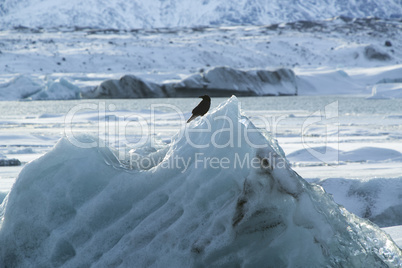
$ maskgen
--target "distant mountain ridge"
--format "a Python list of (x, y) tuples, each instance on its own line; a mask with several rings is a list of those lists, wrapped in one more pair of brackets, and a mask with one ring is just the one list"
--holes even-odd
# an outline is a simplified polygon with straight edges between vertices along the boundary
[(237, 1), (223, 0), (197, 0), (193, 1), (183, 0), (149, 0), (145, 1), (135, 0), (130, 1), (124, 0), (107, 1), (103, 0), (90, 0), (86, 1), (74, 0), (0, 0), (0, 29), (8, 29), (18, 26), (52, 28), (52, 27), (67, 26), (128, 29), (139, 28), (182, 27), (225, 25), (259, 25), (304, 20), (320, 20), (342, 15), (349, 17), (364, 17), (373, 16), (381, 18), (402, 18), (402, 0), (358, 0), (354, 1), (340, 0), (269, 0), (241, 0)]

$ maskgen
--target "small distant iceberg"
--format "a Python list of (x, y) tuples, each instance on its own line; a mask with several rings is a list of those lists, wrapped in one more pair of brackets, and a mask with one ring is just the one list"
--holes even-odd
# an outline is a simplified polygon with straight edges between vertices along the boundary
[[(318, 147), (306, 148), (298, 150), (287, 155), (287, 159), (296, 164), (306, 162), (310, 162), (310, 164), (316, 164), (320, 165), (325, 164), (337, 164), (341, 162), (387, 162), (393, 161), (396, 162), (402, 162), (402, 155), (399, 151), (391, 149), (383, 148), (372, 147), (368, 146), (349, 151), (344, 151), (327, 146)], [(318, 155), (313, 153), (318, 151)]]
[(377, 84), (372, 87), (372, 95), (368, 98), (375, 99), (391, 99), (402, 98), (402, 83), (379, 83), (381, 84)]
[(258, 129), (240, 112), (237, 97), (232, 97), (212, 111), (186, 125), (173, 137), (171, 142), (155, 149), (139, 150), (129, 162), (148, 161), (130, 167), (124, 158), (130, 155), (119, 155), (96, 137), (86, 136), (62, 138), (52, 151), (26, 165), (0, 208), (1, 221), (0, 236), (0, 267), (7, 267), (203, 267), (400, 267), (402, 263), (402, 252), (387, 234), (369, 221), (358, 217), (337, 204), (320, 186), (308, 183), (292, 170), (279, 145), (269, 134)]
[(45, 86), (39, 91), (29, 97), (29, 99), (34, 100), (62, 100), (79, 99), (80, 97), (81, 91), (79, 87), (73, 84), (65, 78), (60, 78), (55, 81), (51, 81), (47, 82)]
[(46, 82), (38, 78), (33, 77), (25, 75), (19, 75), (0, 85), (0, 100), (6, 100), (10, 101), (17, 100), (62, 100), (77, 99), (81, 98), (81, 89), (77, 86), (72, 83), (67, 79), (63, 78), (52, 80)]
[(0, 100), (19, 100), (27, 98), (41, 90), (43, 86), (39, 79), (35, 79), (29, 76), (25, 75), (19, 75), (15, 77), (4, 83), (0, 84)]
[(0, 167), (9, 166), (20, 166), (21, 164), (20, 160), (19, 160), (15, 158), (7, 158), (7, 156), (0, 153)]
[(21, 164), (20, 160), (14, 158), (10, 159), (4, 158), (0, 158), (0, 167), (5, 166), (20, 166)]

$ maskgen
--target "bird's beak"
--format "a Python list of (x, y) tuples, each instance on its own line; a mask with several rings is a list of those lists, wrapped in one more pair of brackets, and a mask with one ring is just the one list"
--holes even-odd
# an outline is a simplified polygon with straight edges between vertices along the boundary
[(199, 98), (203, 98), (203, 96), (199, 96)]

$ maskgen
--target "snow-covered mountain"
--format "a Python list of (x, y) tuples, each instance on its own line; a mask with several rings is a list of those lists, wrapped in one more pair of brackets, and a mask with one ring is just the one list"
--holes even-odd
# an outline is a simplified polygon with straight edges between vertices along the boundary
[(298, 0), (242, 0), (238, 1), (222, 0), (213, 1), (209, 0), (190, 1), (186, 0), (150, 0), (146, 1), (134, 0), (129, 1), (125, 0), (108, 1), (102, 0), (91, 0), (87, 1), (73, 0), (68, 1), (58, 0), (1, 0), (0, 5), (0, 28), (11, 28), (19, 25), (33, 27), (79, 26), (109, 28), (144, 28), (167, 27), (183, 27), (222, 25), (257, 25), (302, 20), (319, 20), (341, 15), (351, 17), (361, 17), (374, 16), (382, 18), (402, 17), (402, 5), (400, 0), (358, 0), (354, 1), (336, 0), (325, 0), (321, 1), (311, 0), (302, 1)]

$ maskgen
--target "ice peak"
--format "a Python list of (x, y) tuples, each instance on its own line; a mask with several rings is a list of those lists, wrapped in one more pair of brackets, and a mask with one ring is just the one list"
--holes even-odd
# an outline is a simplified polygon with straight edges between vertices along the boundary
[(95, 266), (216, 267), (221, 266), (262, 267), (278, 267), (287, 266), (320, 267), (325, 266), (360, 267), (401, 266), (401, 251), (384, 232), (369, 222), (355, 216), (336, 204), (319, 186), (309, 184), (292, 170), (285, 159), (266, 137), (245, 116), (241, 117), (237, 97), (232, 97), (204, 116), (187, 125), (174, 139), (168, 147), (156, 153), (165, 157), (152, 168), (139, 170), (125, 170), (116, 168), (111, 162), (112, 150), (108, 148), (79, 148), (64, 137), (51, 152), (25, 166), (3, 206), (3, 223), (0, 230), (0, 244), (8, 247), (0, 247), (0, 266), (28, 267), (43, 264), (68, 267)]

